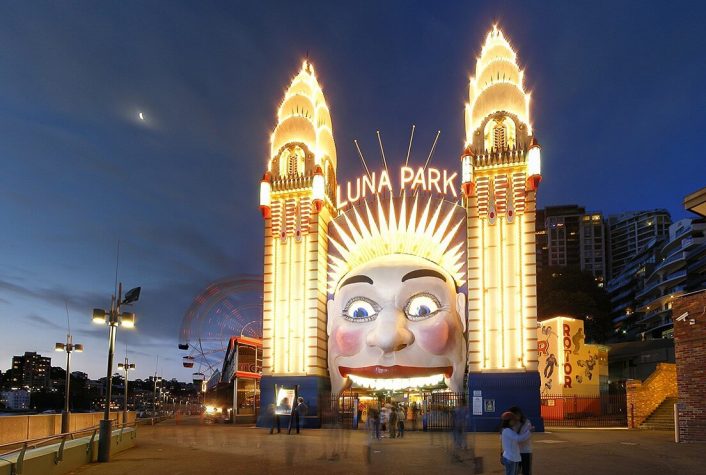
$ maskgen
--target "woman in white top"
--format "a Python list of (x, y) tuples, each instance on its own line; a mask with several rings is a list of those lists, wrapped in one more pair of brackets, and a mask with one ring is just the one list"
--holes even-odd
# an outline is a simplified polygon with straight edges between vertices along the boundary
[[(518, 473), (522, 475), (531, 475), (532, 473), (531, 467), (532, 463), (532, 449), (531, 436), (526, 440), (519, 443), (519, 446), (521, 458), (520, 468)], [(533, 427), (530, 421), (526, 417), (520, 408), (515, 406), (507, 410), (516, 416), (520, 423), (519, 434), (530, 433)]]
[(511, 412), (508, 411), (503, 413), (501, 417), (502, 421), (501, 437), (502, 445), (502, 450), (501, 461), (505, 468), (505, 475), (518, 475), (521, 459), (519, 443), (527, 440), (530, 436), (530, 431), (523, 434), (518, 434), (517, 430), (519, 429), (520, 423), (516, 416)]

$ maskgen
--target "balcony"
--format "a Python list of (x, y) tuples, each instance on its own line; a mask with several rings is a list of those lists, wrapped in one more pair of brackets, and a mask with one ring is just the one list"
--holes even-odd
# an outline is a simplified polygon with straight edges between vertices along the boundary
[(665, 313), (671, 313), (671, 309), (667, 308), (663, 308), (654, 310), (644, 315), (637, 323), (641, 324), (645, 324), (659, 316), (664, 316)]
[(682, 270), (669, 275), (661, 281), (654, 283), (646, 287), (642, 290), (636, 294), (636, 299), (641, 300), (652, 292), (670, 284), (672, 285), (687, 277), (687, 269)]
[(685, 260), (686, 256), (685, 252), (683, 250), (679, 250), (679, 251), (671, 255), (658, 264), (651, 275), (648, 279), (648, 281), (652, 280), (655, 275), (659, 272), (665, 270), (670, 267), (671, 264), (676, 263), (681, 263), (681, 261)]

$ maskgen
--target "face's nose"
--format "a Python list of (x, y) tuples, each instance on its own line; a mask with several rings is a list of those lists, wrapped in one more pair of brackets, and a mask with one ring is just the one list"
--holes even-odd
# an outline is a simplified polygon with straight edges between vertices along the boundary
[(407, 320), (403, 312), (396, 309), (387, 311), (383, 309), (380, 313), (375, 321), (375, 325), (368, 334), (366, 338), (366, 342), (369, 346), (381, 348), (384, 354), (402, 350), (414, 342), (414, 335), (407, 327)]

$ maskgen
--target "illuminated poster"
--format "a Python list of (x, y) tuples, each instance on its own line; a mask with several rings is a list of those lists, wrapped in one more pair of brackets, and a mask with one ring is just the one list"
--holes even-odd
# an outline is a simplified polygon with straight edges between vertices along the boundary
[(538, 332), (539, 369), (542, 385), (541, 394), (552, 394), (590, 396), (597, 396), (599, 392), (600, 374), (600, 365), (604, 364), (603, 347), (585, 343), (584, 322), (580, 320), (566, 317), (556, 317), (542, 322)]
[(279, 386), (275, 385), (276, 393), (276, 405), (275, 410), (276, 414), (283, 415), (289, 415), (292, 409), (292, 405), (296, 398), (296, 389), (292, 387), (287, 387)]

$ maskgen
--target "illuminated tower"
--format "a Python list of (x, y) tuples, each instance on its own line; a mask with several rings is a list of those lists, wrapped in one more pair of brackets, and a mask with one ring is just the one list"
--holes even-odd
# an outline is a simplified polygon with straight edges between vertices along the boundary
[(495, 401), (495, 412), (486, 411), (476, 421), (479, 429), (486, 430), (484, 423), (496, 425), (499, 414), (512, 404), (522, 406), (533, 422), (539, 420), (539, 375), (537, 371), (535, 227), (535, 196), (540, 179), (540, 150), (532, 129), (530, 117), (530, 96), (523, 88), (523, 74), (517, 63), (516, 53), (497, 27), (493, 27), (486, 40), (476, 64), (475, 75), (470, 81), (469, 103), (465, 107), (466, 142), (462, 160), (462, 180), (467, 212), (468, 260), (468, 348), (469, 392)]
[[(265, 223), (263, 328), (264, 347), (263, 352), (262, 406), (272, 399), (275, 384), (297, 385), (303, 388), (316, 381), (328, 381), (327, 366), (326, 324), (328, 224), (335, 212), (336, 154), (329, 111), (311, 63), (304, 61), (300, 70), (291, 83), (277, 112), (277, 125), (271, 137), (271, 149), (267, 170), (261, 182), (260, 205)], [(309, 400), (316, 396), (303, 395)]]

